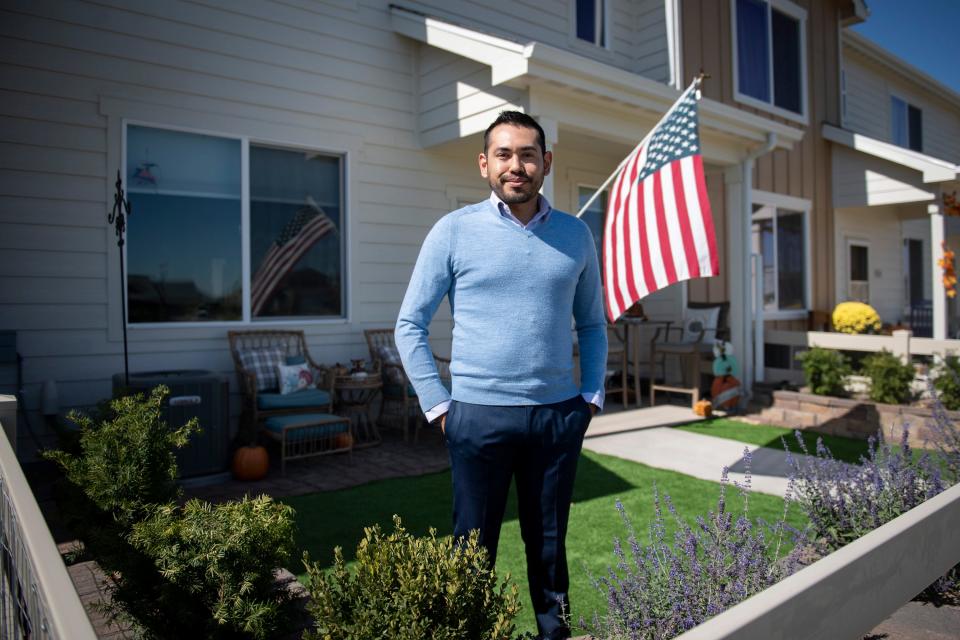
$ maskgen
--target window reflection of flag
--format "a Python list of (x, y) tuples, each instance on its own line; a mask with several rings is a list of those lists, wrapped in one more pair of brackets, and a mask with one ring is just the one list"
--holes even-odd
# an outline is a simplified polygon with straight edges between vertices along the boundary
[(263, 259), (253, 279), (251, 289), (251, 313), (255, 316), (259, 314), (282, 280), (291, 270), (301, 257), (308, 251), (322, 238), (335, 229), (334, 223), (316, 204), (312, 199), (308, 197), (308, 205), (301, 207), (272, 244)]

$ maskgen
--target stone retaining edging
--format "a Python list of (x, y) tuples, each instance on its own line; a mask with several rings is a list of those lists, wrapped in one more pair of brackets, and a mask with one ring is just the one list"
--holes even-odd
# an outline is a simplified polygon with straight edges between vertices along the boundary
[[(766, 423), (797, 429), (864, 440), (881, 429), (886, 440), (894, 442), (898, 441), (904, 426), (909, 426), (909, 443), (914, 446), (923, 446), (932, 440), (932, 433), (928, 424), (933, 421), (932, 410), (928, 408), (877, 403), (872, 401), (832, 397), (792, 391), (773, 391), (773, 405), (761, 413), (760, 420)], [(947, 415), (954, 421), (960, 421), (960, 411), (948, 411)]]

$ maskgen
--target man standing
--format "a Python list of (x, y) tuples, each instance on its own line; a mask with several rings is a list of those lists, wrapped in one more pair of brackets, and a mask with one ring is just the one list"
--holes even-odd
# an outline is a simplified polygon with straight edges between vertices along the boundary
[[(489, 199), (447, 214), (432, 229), (423, 244), (396, 323), (396, 342), (405, 368), (428, 419), (443, 428), (450, 456), (453, 484), (454, 536), (465, 536), (475, 528), (494, 563), (510, 481), (516, 479), (520, 525), (525, 546), (530, 593), (542, 639), (569, 638), (570, 632), (562, 617), (569, 609), (565, 538), (576, 469), (583, 438), (592, 415), (602, 407), (607, 344), (598, 262), (593, 238), (585, 222), (554, 209), (539, 191), (552, 163), (552, 153), (546, 150), (543, 130), (533, 118), (520, 112), (504, 111), (486, 130), (478, 168), (493, 190)], [(448, 297), (454, 319), (450, 391), (441, 383), (427, 338), (430, 321), (444, 296)], [(571, 317), (575, 320), (581, 360), (581, 388), (574, 383)]]

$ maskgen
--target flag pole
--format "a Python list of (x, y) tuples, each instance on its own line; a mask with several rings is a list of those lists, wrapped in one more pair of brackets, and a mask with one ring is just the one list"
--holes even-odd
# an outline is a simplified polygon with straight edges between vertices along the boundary
[(647, 143), (653, 132), (657, 130), (661, 124), (666, 121), (676, 105), (684, 95), (701, 84), (703, 79), (711, 77), (701, 70), (688, 87), (654, 126), (650, 128), (646, 135), (623, 160), (613, 172), (593, 194), (577, 213), (575, 217), (580, 218), (619, 173), (630, 157)]

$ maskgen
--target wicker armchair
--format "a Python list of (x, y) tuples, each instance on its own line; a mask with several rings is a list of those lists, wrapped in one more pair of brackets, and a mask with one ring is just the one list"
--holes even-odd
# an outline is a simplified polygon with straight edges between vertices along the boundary
[[(254, 429), (268, 417), (312, 413), (332, 413), (334, 377), (329, 369), (314, 362), (309, 353), (303, 331), (295, 330), (241, 330), (228, 332), (231, 353), (240, 382), (243, 398), (241, 411)], [(247, 369), (241, 359), (241, 352), (268, 348), (279, 348), (286, 357), (300, 356), (313, 369), (320, 372), (320, 380), (315, 389), (309, 389), (282, 396), (277, 392), (258, 389), (256, 373)]]
[[(420, 409), (416, 393), (400, 363), (399, 357), (383, 357), (384, 349), (396, 354), (393, 329), (366, 329), (364, 333), (371, 359), (381, 368), (384, 383), (380, 413), (378, 423), (391, 407), (393, 413), (402, 419), (405, 440), (409, 440), (409, 427), (412, 419), (414, 426), (414, 443), (418, 438), (419, 428), (426, 422)], [(434, 354), (441, 380), (449, 390), (451, 377), (450, 370), (450, 360)]]

